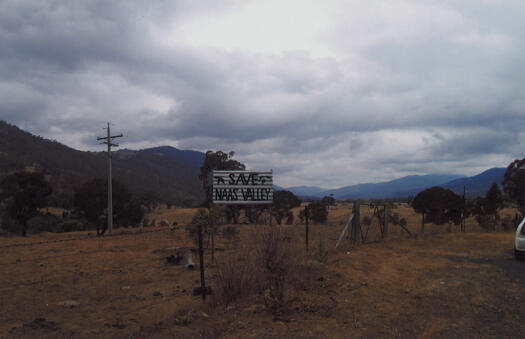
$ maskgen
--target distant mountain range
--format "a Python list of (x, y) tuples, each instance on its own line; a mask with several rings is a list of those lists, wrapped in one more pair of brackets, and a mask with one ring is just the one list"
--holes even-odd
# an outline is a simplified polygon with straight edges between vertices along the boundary
[[(53, 185), (55, 204), (60, 205), (71, 204), (74, 190), (77, 186), (89, 180), (106, 176), (107, 160), (105, 152), (85, 152), (76, 150), (57, 142), (38, 137), (0, 120), (0, 180), (6, 175), (16, 171), (27, 170), (42, 171)], [(205, 153), (188, 150), (181, 150), (168, 146), (137, 150), (122, 149), (112, 152), (112, 161), (114, 177), (123, 183), (136, 195), (155, 196), (161, 201), (167, 201), (178, 204), (198, 204), (204, 197), (198, 176), (205, 157)], [(464, 184), (469, 197), (484, 195), (495, 181), (501, 185), (506, 168), (492, 168), (480, 174), (470, 177), (448, 174), (412, 175), (386, 182), (358, 184), (330, 190), (311, 186), (297, 186), (285, 188), (274, 185), (275, 190), (286, 189), (300, 197), (318, 199), (332, 194), (335, 199), (356, 198), (383, 198), (404, 197), (415, 195), (426, 188), (433, 186), (442, 186), (462, 195)]]
[(485, 195), (488, 190), (493, 183), (497, 183), (501, 186), (506, 170), (506, 168), (491, 168), (477, 175), (470, 177), (460, 178), (443, 184), (442, 186), (453, 191), (458, 194), (462, 194), (464, 186), (466, 189), (466, 193), (467, 197), (475, 197)]
[(307, 186), (296, 186), (285, 188), (300, 197), (316, 199), (331, 195), (336, 199), (360, 198), (362, 199), (385, 198), (404, 197), (413, 196), (427, 188), (434, 186), (441, 186), (445, 188), (450, 189), (457, 194), (463, 194), (464, 185), (467, 191), (467, 197), (484, 196), (494, 181), (501, 185), (506, 168), (492, 168), (480, 174), (470, 177), (448, 174), (412, 175), (386, 182), (358, 184), (330, 190), (317, 187)]

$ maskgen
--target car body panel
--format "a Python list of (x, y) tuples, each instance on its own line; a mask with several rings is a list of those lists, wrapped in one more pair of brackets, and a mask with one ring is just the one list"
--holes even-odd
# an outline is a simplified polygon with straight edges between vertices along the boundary
[(520, 224), (518, 226), (516, 231), (515, 242), (515, 250), (525, 252), (525, 217)]

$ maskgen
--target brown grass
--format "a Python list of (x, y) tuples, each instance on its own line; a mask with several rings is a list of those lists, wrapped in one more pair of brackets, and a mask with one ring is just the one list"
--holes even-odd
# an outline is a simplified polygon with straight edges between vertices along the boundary
[[(264, 247), (264, 225), (239, 225), (239, 241), (231, 241), (217, 236), (217, 266), (211, 265), (209, 250), (205, 252), (207, 281), (215, 291), (219, 306), (210, 308), (191, 293), (199, 284), (199, 271), (188, 271), (184, 266), (165, 265), (165, 257), (193, 246), (182, 227), (174, 231), (159, 227), (116, 230), (116, 235), (100, 239), (87, 232), (64, 234), (45, 234), (29, 237), (0, 237), (0, 337), (197, 337), (201, 336), (248, 337), (394, 337), (423, 337), (524, 336), (522, 302), (525, 298), (521, 282), (525, 280), (520, 274), (525, 271), (512, 257), (513, 232), (483, 232), (472, 218), (467, 221), (467, 234), (460, 233), (456, 225), (449, 234), (446, 226), (427, 225), (425, 234), (420, 234), (420, 218), (406, 204), (392, 210), (408, 220), (408, 227), (415, 236), (410, 237), (397, 226), (391, 226), (389, 238), (381, 242), (377, 225), (371, 225), (369, 243), (358, 247), (352, 246), (345, 239), (340, 250), (334, 250), (335, 243), (351, 211), (350, 204), (340, 204), (330, 211), (328, 224), (310, 226), (310, 256), (304, 254), (304, 224), (278, 226), (279, 238), (290, 237), (290, 248)], [(148, 216), (171, 223), (176, 220), (181, 226), (190, 220), (195, 210), (163, 207)], [(265, 260), (250, 259), (260, 251), (265, 254), (269, 265), (267, 280), (254, 289), (253, 279), (258, 279)], [(276, 300), (282, 300), (287, 317), (276, 317), (269, 309)], [(327, 252), (326, 264), (320, 263), (314, 255), (320, 239)], [(272, 281), (273, 272), (280, 272), (280, 267), (289, 267), (282, 289), (271, 285), (282, 281), (277, 273)], [(362, 206), (361, 215), (372, 215), (367, 206)], [(282, 251), (292, 251), (288, 256), (279, 255)]]

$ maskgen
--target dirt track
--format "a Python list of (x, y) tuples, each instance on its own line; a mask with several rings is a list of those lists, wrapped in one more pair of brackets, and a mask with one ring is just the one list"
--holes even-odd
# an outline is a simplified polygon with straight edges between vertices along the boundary
[[(33, 337), (166, 337), (213, 336), (236, 337), (392, 337), (525, 337), (525, 263), (513, 260), (513, 233), (439, 233), (409, 238), (401, 237), (338, 251), (330, 250), (327, 265), (312, 260), (312, 283), (294, 294), (290, 314), (281, 319), (273, 317), (256, 298), (227, 307), (203, 306), (199, 297), (192, 296), (192, 289), (198, 285), (199, 271), (188, 271), (183, 266), (166, 266), (164, 259), (172, 250), (165, 248), (189, 246), (183, 235), (163, 228), (155, 232), (117, 236), (100, 240), (83, 233), (0, 239), (2, 258), (0, 265), (0, 337), (20, 336)], [(328, 243), (336, 238), (341, 226), (324, 227)], [(323, 230), (322, 226), (312, 226), (312, 244), (316, 243), (315, 235)], [(208, 270), (212, 286), (213, 267)], [(249, 232), (251, 226), (244, 226), (242, 232)], [(63, 241), (70, 236), (81, 240)]]

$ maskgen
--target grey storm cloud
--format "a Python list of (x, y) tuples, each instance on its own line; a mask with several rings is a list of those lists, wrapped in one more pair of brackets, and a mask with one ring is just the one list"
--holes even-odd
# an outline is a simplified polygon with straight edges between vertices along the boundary
[[(271, 8), (263, 31), (275, 28), (278, 33), (261, 40), (258, 29), (244, 43), (248, 45), (254, 41), (255, 50), (228, 44), (229, 39), (245, 27), (227, 31), (227, 22), (258, 2), (179, 1), (175, 2), (93, 1), (71, 2), (41, 1), (0, 1), (0, 118), (33, 132), (81, 149), (96, 149), (95, 136), (101, 133), (106, 121), (111, 121), (117, 131), (129, 136), (122, 142), (124, 147), (144, 147), (167, 144), (182, 148), (235, 150), (238, 158), (252, 168), (273, 168), (281, 185), (310, 184), (332, 187), (366, 181), (385, 180), (405, 175), (438, 172), (473, 174), (485, 167), (506, 166), (508, 162), (523, 155), (524, 146), (525, 70), (521, 66), (524, 52), (525, 6), (516, 0), (493, 3), (467, 1), (373, 2), (369, 4), (328, 1), (325, 6), (328, 24), (312, 40), (324, 53), (320, 53), (313, 47), (290, 47), (278, 52), (272, 49), (279, 38), (301, 24), (298, 19), (277, 27), (277, 14), (287, 6)], [(216, 35), (225, 44), (210, 42), (193, 43), (189, 36), (209, 25), (226, 30)], [(298, 18), (308, 5), (299, 8), (290, 3)]]

